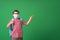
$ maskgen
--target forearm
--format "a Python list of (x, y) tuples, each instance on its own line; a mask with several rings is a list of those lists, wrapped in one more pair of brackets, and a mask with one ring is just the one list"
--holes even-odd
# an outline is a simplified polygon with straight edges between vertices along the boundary
[(7, 24), (7, 28), (8, 26), (9, 28), (12, 23), (13, 25), (13, 21), (11, 21)]
[(8, 27), (12, 24), (10, 23), (8, 23), (7, 26)]
[(32, 15), (27, 22), (23, 21), (23, 24), (27, 26), (28, 25), (29, 25), (32, 19)]
[(31, 21), (31, 19), (30, 17), (26, 24), (29, 25)]
[(9, 25), (11, 24), (7, 24), (7, 27), (11, 26)]

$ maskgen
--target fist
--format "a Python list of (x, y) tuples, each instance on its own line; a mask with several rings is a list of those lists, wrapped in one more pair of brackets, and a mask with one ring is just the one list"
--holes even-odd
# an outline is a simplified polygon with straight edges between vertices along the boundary
[(30, 19), (34, 18), (32, 17), (34, 16), (30, 16)]

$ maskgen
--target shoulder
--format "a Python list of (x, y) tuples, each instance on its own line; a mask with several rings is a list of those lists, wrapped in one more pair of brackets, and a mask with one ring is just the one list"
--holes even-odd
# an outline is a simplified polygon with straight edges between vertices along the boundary
[(10, 21), (10, 22), (13, 21), (14, 21), (14, 19), (13, 17)]

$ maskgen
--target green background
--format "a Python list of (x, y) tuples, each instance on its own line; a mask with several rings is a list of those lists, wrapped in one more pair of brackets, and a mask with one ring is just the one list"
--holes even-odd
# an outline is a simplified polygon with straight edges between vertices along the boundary
[(26, 40), (60, 40), (60, 1), (58, 0), (0, 0), (0, 40), (10, 40), (9, 33), (9, 31), (7, 27), (6, 28), (7, 23), (11, 20), (13, 16), (12, 15), (12, 11), (16, 9), (20, 11), (20, 16), (24, 21), (28, 21), (29, 18), (32, 14), (33, 16), (33, 20), (31, 22), (29, 26), (23, 26), (23, 31), (24, 31), (23, 35), (23, 39)]

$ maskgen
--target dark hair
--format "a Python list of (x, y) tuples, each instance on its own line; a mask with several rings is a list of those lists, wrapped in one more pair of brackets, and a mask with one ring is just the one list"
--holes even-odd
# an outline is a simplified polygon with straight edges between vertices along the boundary
[(14, 15), (14, 12), (18, 12), (19, 15), (19, 11), (18, 10), (14, 10), (13, 13)]

